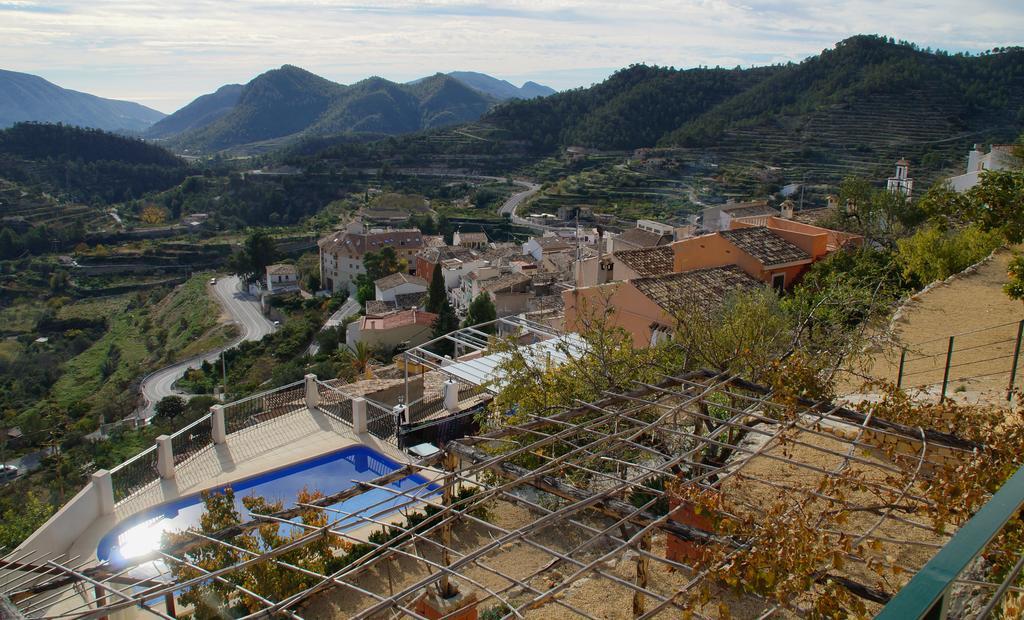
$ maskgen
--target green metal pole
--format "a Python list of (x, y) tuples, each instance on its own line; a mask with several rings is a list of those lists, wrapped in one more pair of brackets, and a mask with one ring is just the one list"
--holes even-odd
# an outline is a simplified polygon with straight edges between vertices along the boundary
[(1014, 387), (1016, 374), (1018, 366), (1019, 355), (1022, 341), (1022, 336), (1024, 336), (1024, 320), (1021, 320), (1018, 324), (1018, 328), (1014, 352), (1013, 354), (1012, 365), (1007, 392), (1007, 401), (1011, 400)]
[(951, 358), (954, 346), (954, 336), (949, 336), (945, 366), (940, 399), (940, 403), (944, 401), (946, 394), (949, 376), (949, 372), (951, 363)]

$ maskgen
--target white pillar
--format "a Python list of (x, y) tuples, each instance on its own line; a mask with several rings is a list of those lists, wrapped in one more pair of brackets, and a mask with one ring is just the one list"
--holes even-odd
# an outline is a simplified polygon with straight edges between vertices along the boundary
[(175, 475), (175, 470), (174, 457), (171, 437), (167, 435), (161, 435), (156, 438), (157, 452), (157, 467), (159, 475), (163, 479), (173, 479)]
[(112, 515), (114, 512), (115, 501), (113, 491), (111, 474), (108, 470), (102, 469), (92, 473), (92, 482), (98, 493), (100, 516)]
[(305, 403), (308, 410), (312, 411), (317, 410), (319, 403), (318, 387), (316, 381), (317, 378), (315, 374), (307, 374), (305, 377)]
[(226, 443), (226, 428), (224, 410), (224, 405), (214, 405), (210, 407), (211, 417), (211, 432), (213, 443), (218, 446)]
[(458, 394), (459, 390), (459, 385), (456, 381), (449, 379), (444, 385), (443, 397), (444, 407), (448, 412), (453, 413), (457, 411), (459, 400)]
[(367, 414), (366, 399), (359, 397), (352, 399), (352, 418), (353, 430), (357, 435), (362, 434), (367, 432)]

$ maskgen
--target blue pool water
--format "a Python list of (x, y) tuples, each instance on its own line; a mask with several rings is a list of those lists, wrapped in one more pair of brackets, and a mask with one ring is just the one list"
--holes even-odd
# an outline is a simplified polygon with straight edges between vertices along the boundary
[[(353, 481), (368, 481), (400, 469), (401, 465), (368, 447), (356, 445), (322, 456), (208, 490), (222, 493), (228, 486), (235, 492), (235, 506), (243, 521), (249, 520), (248, 512), (242, 504), (242, 498), (251, 495), (264, 497), (268, 502), (281, 501), (286, 508), (294, 505), (299, 492), (304, 488), (330, 495), (353, 486)], [(97, 550), (97, 559), (110, 561), (115, 567), (123, 561), (158, 549), (164, 531), (181, 531), (199, 524), (205, 508), (201, 496), (195, 494), (144, 511), (120, 522), (100, 540)], [(366, 514), (381, 517), (396, 510), (408, 500), (383, 489), (373, 489), (329, 507), (349, 513), (374, 505)], [(428, 482), (420, 475), (411, 475), (389, 485), (393, 489), (408, 491)], [(328, 513), (328, 520), (337, 522), (336, 527), (343, 530), (355, 526), (357, 522), (338, 513)], [(430, 485), (417, 491), (416, 496), (426, 497), (440, 492), (438, 486)]]

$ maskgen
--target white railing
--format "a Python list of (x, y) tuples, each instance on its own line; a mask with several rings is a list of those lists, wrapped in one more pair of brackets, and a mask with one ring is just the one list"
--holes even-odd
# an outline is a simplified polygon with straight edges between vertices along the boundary
[[(172, 434), (159, 436), (154, 444), (109, 471), (109, 493), (113, 495), (112, 502), (121, 502), (148, 485), (160, 479), (173, 477), (175, 466), (213, 446), (224, 443), (228, 436), (304, 409), (318, 410), (353, 427), (353, 399), (338, 389), (318, 381), (314, 375), (308, 375), (305, 379), (263, 392), (223, 405), (214, 405), (209, 413)], [(363, 423), (365, 426), (365, 409), (363, 409)]]

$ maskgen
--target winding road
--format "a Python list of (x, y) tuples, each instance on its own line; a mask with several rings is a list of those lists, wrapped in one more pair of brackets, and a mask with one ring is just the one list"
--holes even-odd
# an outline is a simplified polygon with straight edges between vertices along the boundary
[(213, 289), (214, 294), (220, 306), (231, 316), (232, 320), (240, 329), (240, 337), (230, 344), (207, 352), (153, 372), (141, 381), (140, 391), (146, 403), (135, 412), (135, 417), (146, 419), (152, 416), (155, 403), (168, 395), (185, 395), (174, 388), (174, 383), (183, 376), (189, 369), (198, 368), (206, 361), (216, 361), (222, 351), (229, 349), (244, 341), (259, 340), (276, 329), (273, 323), (261, 313), (259, 299), (242, 291), (238, 276), (227, 276), (219, 279)]

